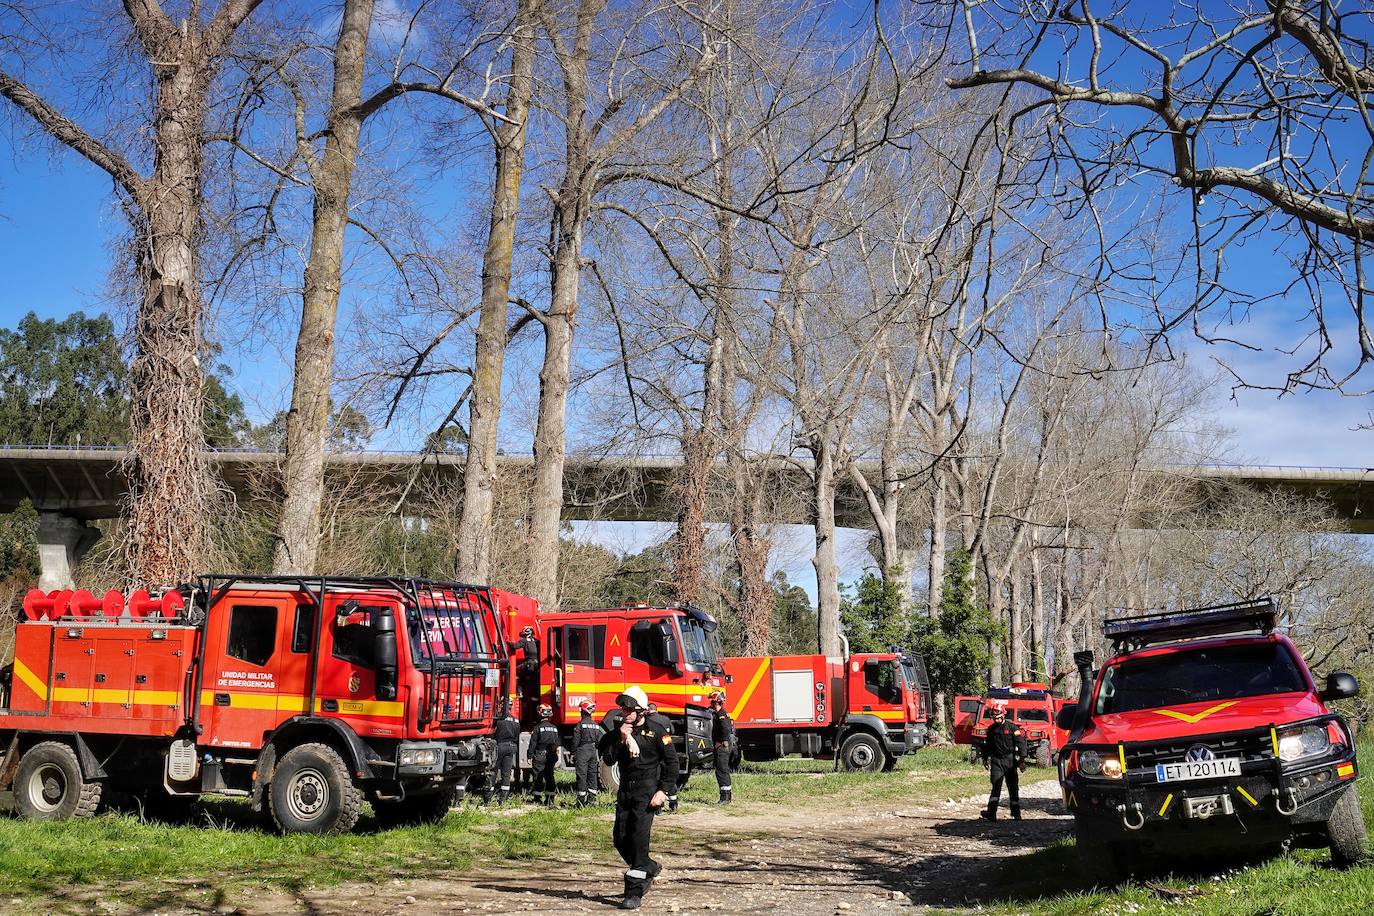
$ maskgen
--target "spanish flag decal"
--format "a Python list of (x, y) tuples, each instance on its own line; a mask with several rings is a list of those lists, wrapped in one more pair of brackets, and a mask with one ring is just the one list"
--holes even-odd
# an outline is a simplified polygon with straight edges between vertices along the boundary
[(1343, 779), (1353, 777), (1355, 768), (1353, 763), (1348, 762), (1337, 765), (1336, 771), (1338, 778)]
[(1190, 724), (1196, 724), (1211, 715), (1235, 705), (1237, 701), (1228, 701), (1211, 707), (1196, 714), (1189, 714), (1174, 710), (1165, 709), (1151, 710), (1157, 714), (1175, 719)]

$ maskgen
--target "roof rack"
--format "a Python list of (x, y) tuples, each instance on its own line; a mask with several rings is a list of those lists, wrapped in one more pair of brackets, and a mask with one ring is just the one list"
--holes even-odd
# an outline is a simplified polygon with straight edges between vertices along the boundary
[(1115, 651), (1135, 651), (1147, 645), (1210, 637), (1256, 633), (1263, 635), (1274, 631), (1277, 620), (1277, 604), (1269, 596), (1252, 600), (1177, 611), (1106, 620), (1103, 624), (1103, 636), (1112, 643)]

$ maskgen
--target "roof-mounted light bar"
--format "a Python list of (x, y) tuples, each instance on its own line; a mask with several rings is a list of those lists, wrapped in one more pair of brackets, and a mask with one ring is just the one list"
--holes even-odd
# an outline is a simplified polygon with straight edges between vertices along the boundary
[(1103, 635), (1118, 650), (1134, 650), (1153, 644), (1228, 635), (1267, 634), (1274, 630), (1277, 622), (1277, 605), (1270, 597), (1253, 600), (1185, 610), (1106, 620), (1103, 624)]

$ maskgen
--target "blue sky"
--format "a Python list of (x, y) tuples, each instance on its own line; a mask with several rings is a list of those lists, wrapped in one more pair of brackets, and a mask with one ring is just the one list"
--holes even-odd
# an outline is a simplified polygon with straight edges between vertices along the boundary
[[(44, 316), (62, 316), (76, 309), (125, 315), (128, 304), (109, 300), (107, 292), (111, 240), (123, 230), (123, 217), (114, 207), (109, 179), (72, 153), (27, 145), (12, 148), (0, 134), (0, 324), (11, 326), (28, 310)], [(1225, 385), (1217, 389), (1211, 407), (1214, 420), (1234, 431), (1233, 456), (1240, 463), (1374, 467), (1370, 432), (1354, 429), (1369, 419), (1370, 399), (1319, 392), (1295, 393), (1279, 399), (1271, 392), (1230, 391)], [(1181, 343), (1196, 359), (1222, 358), (1251, 380), (1272, 381), (1280, 377), (1292, 361), (1272, 351), (1291, 343), (1306, 305), (1291, 297), (1286, 304), (1266, 305), (1244, 329), (1248, 339), (1272, 348), (1264, 353), (1211, 348), (1190, 339)], [(289, 337), (274, 337), (234, 351), (235, 381), (256, 420), (263, 420), (286, 402), (289, 377), (285, 371), (293, 344)], [(435, 176), (432, 199), (421, 203), (426, 216), (450, 229), (464, 218), (465, 189), (482, 180), (487, 167), (484, 153), (470, 170), (459, 169)], [(811, 590), (809, 537), (800, 529), (781, 533), (774, 563)], [(633, 551), (666, 533), (662, 526), (603, 524), (584, 528), (584, 534), (617, 549)], [(1280, 285), (1287, 274), (1282, 260), (1262, 245), (1241, 253), (1237, 263), (1251, 283), (1260, 288)], [(854, 575), (865, 563), (862, 532), (844, 535), (838, 548), (848, 575)], [(528, 436), (513, 418), (506, 435), (509, 451), (528, 451)], [(512, 418), (529, 408), (529, 386), (512, 394)], [(386, 446), (409, 445), (405, 436), (386, 438)], [(384, 136), (378, 139), (407, 147), (407, 138)], [(537, 347), (532, 349), (518, 360), (537, 359)]]

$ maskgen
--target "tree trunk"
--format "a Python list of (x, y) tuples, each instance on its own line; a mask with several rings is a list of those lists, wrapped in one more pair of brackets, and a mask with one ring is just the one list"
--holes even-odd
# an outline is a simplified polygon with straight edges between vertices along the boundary
[(770, 651), (772, 617), (775, 595), (767, 580), (767, 567), (772, 546), (771, 540), (762, 534), (762, 490), (752, 478), (743, 456), (731, 453), (734, 489), (730, 527), (739, 573), (739, 601), (736, 609), (742, 628), (742, 655), (767, 655)]
[(288, 415), (284, 480), (285, 492), (274, 559), (274, 571), (279, 574), (314, 574), (321, 536), (320, 515), (324, 489), (324, 460), (334, 374), (334, 342), (352, 178), (356, 164), (362, 120), (356, 109), (360, 102), (374, 0), (346, 0), (335, 49), (333, 93), (327, 123), (323, 155), (312, 169), (314, 189), (313, 221), (310, 254), (305, 271), (300, 328), (296, 345), (292, 402)]
[(557, 584), (564, 468), (566, 457), (566, 408), (569, 391), (574, 323), (578, 303), (577, 294), (580, 275), (581, 216), (561, 213), (561, 231), (553, 265), (551, 305), (544, 323), (546, 345), (540, 377), (539, 409), (533, 450), (535, 473), (531, 512), (528, 586), (531, 595), (539, 600), (546, 609), (556, 609), (558, 599)]
[(1049, 679), (1044, 646), (1046, 622), (1041, 560), (1036, 544), (1032, 543), (1030, 554), (1030, 571), (1029, 594), (1031, 617), (1030, 656), (1033, 676), (1038, 679)]
[(703, 521), (712, 465), (716, 454), (715, 439), (717, 424), (716, 400), (719, 384), (722, 343), (720, 336), (713, 336), (704, 368), (703, 401), (699, 428), (686, 432), (683, 441), (683, 467), (675, 488), (682, 504), (677, 519), (673, 568), (674, 589), (679, 603), (694, 604), (699, 602), (702, 564), (706, 531)]
[[(820, 653), (830, 657), (839, 657), (842, 652), (836, 548), (834, 458), (829, 442), (821, 442), (814, 451), (815, 461), (812, 510), (815, 533), (815, 552), (813, 560), (817, 581), (818, 639)], [(822, 431), (819, 435), (826, 436), (829, 431)]]
[(495, 173), (489, 233), (483, 259), (482, 294), (476, 338), (467, 458), (464, 470), (463, 499), (457, 534), (457, 573), (463, 581), (478, 583), (490, 582), (491, 536), (498, 470), (496, 466), (508, 303), (530, 99), (532, 95), (535, 49), (533, 0), (518, 0), (513, 40), (512, 70), (504, 114), (515, 124), (496, 126)]
[[(203, 558), (207, 542), (207, 520), (215, 487), (204, 452), (201, 317), (196, 258), (200, 242), (206, 98), (210, 76), (206, 61), (181, 60), (178, 65), (157, 68), (153, 174), (147, 186), (138, 259), (144, 295), (134, 323), (135, 353), (131, 368), (131, 445), (127, 466), (128, 572), (132, 581), (149, 585), (172, 585), (192, 579)], [(195, 55), (183, 45), (183, 56)]]
[(1023, 602), (1025, 598), (1023, 579), (1023, 571), (1018, 563), (1013, 569), (1009, 579), (1009, 617), (1008, 668), (1010, 679), (1014, 681), (1026, 681), (1025, 656), (1024, 618)]
[(937, 464), (932, 473), (932, 483), (930, 491), (930, 548), (928, 560), (928, 582), (927, 613), (933, 619), (939, 617), (947, 546), (947, 525), (946, 478), (942, 468)]

